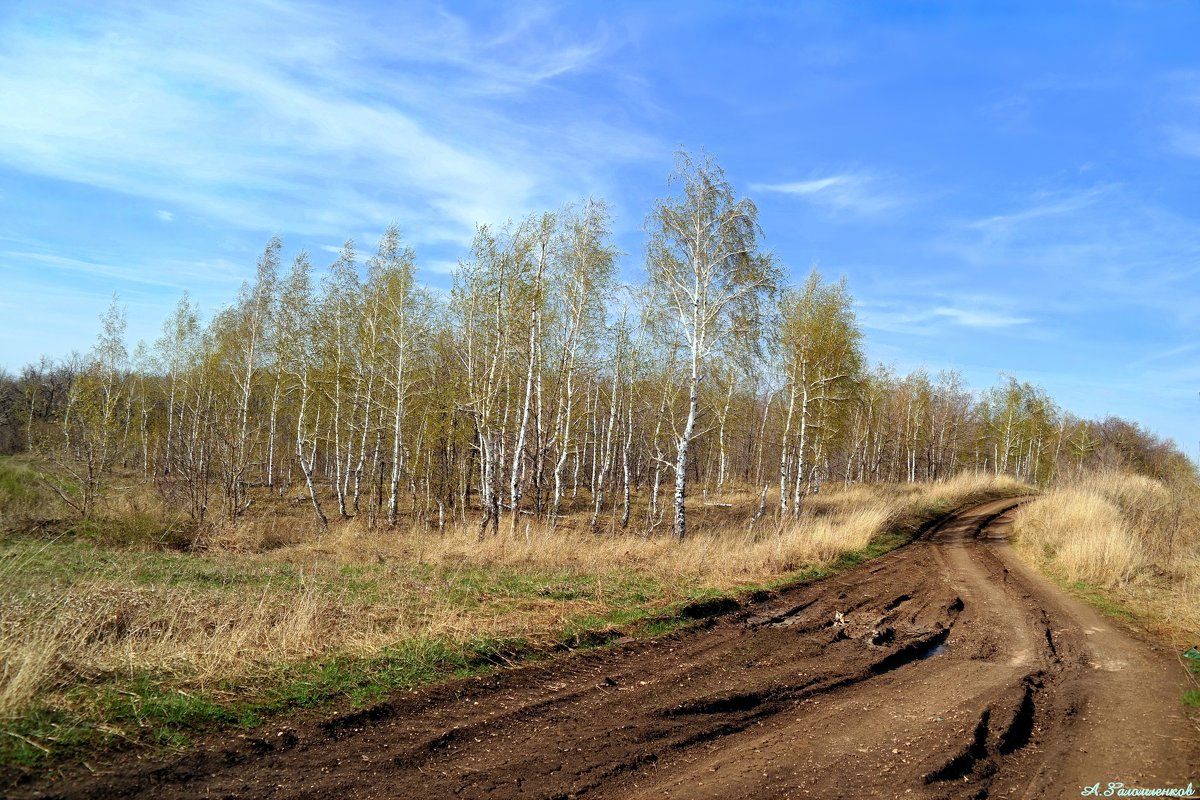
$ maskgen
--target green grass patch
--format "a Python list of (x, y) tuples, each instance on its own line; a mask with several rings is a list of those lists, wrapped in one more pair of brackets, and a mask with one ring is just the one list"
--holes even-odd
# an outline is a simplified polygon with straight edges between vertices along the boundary
[(19, 531), (39, 528), (56, 515), (59, 503), (42, 481), (38, 473), (25, 461), (0, 455), (0, 531)]
[(648, 621), (633, 632), (632, 637), (638, 639), (655, 639), (678, 631), (695, 624), (694, 621), (678, 617), (661, 618)]
[(653, 578), (631, 570), (615, 570), (602, 573), (580, 573), (563, 570), (552, 571), (544, 570), (519, 571), (510, 569), (489, 569), (473, 567), (444, 567), (433, 578), (447, 593), (449, 597), (469, 605), (488, 599), (503, 598), (517, 599), (536, 598), (555, 600), (593, 599), (619, 603), (644, 602), (664, 596), (664, 590)]
[(1096, 586), (1083, 581), (1077, 581), (1069, 584), (1060, 583), (1060, 585), (1066, 585), (1074, 596), (1086, 602), (1108, 617), (1120, 620), (1127, 623), (1134, 623), (1138, 620), (1135, 615), (1116, 601), (1104, 594), (1102, 590)]
[(99, 545), (116, 548), (141, 548), (150, 547), (176, 551), (189, 549), (193, 541), (193, 528), (182, 519), (170, 519), (151, 512), (139, 512), (110, 517), (106, 516), (76, 521), (65, 529), (68, 535)]
[(23, 464), (14, 461), (11, 457), (0, 456), (0, 512), (19, 504), (30, 504), (40, 502), (42, 494), (36, 473)]
[[(1183, 654), (1183, 662), (1188, 672), (1194, 676), (1200, 676), (1200, 653), (1196, 648), (1192, 648)], [(1200, 690), (1191, 690), (1184, 693), (1182, 700), (1184, 704), (1193, 708), (1200, 708)]]
[(106, 546), (87, 536), (77, 537), (64, 535), (51, 540), (14, 536), (0, 538), (0, 571), (8, 565), (6, 580), (9, 587), (71, 584), (81, 579), (129, 582), (144, 586), (175, 586), (232, 591), (273, 586), (283, 589), (299, 589), (302, 585), (298, 572), (290, 563), (238, 563), (229, 557), (217, 558), (172, 551), (129, 551)]
[(326, 659), (283, 666), (259, 699), (241, 707), (257, 716), (274, 714), (294, 709), (325, 706), (345, 698), (352, 707), (358, 708), (388, 693), (429, 683), (447, 675), (470, 674), (489, 662), (504, 645), (491, 640), (457, 643), (435, 638), (421, 638), (403, 641), (369, 656), (339, 654)]

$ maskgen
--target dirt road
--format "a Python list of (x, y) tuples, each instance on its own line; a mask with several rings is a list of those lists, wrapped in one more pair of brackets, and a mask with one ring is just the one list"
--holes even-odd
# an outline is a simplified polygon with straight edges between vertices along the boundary
[(127, 761), (103, 774), (59, 782), (25, 797), (260, 798), (718, 798), (860, 798), (1079, 798), (1082, 787), (1115, 782), (1150, 788), (1185, 786), (1200, 777), (1200, 732), (1179, 701), (1188, 683), (1174, 655), (1137, 638), (1060, 592), (1016, 561), (1003, 538), (1012, 501), (998, 501), (958, 514), (905, 548), (832, 579), (794, 589), (714, 620), (709, 626), (650, 643), (635, 642), (402, 696), (360, 714), (268, 732), (260, 739), (233, 740), (156, 766)]

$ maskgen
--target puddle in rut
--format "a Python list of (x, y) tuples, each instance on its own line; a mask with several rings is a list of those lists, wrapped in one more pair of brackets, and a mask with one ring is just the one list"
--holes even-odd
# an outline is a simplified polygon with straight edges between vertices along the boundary
[(919, 660), (925, 660), (942, 655), (946, 652), (948, 646), (944, 643), (941, 643), (923, 655), (919, 656)]

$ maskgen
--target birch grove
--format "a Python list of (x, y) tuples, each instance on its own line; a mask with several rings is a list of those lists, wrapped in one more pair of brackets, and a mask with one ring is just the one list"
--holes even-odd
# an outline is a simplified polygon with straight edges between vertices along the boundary
[(59, 466), (53, 488), (82, 518), (94, 514), (113, 475), (123, 471), (151, 484), (167, 506), (202, 527), (236, 520), (264, 498), (303, 505), (322, 528), (334, 519), (360, 518), (369, 528), (443, 527), (448, 519), (473, 520), (481, 537), (539, 522), (554, 526), (576, 514), (596, 534), (633, 527), (688, 536), (687, 504), (724, 502), (741, 492), (754, 510), (749, 526), (802, 514), (805, 497), (832, 483), (942, 480), (962, 471), (1011, 475), (1036, 484), (1096, 462), (1134, 462), (1150, 474), (1172, 463), (1171, 447), (1123, 420), (1086, 421), (1065, 413), (1041, 389), (1008, 376), (977, 396), (956, 372), (898, 374), (884, 366), (867, 366), (849, 285), (814, 272), (792, 287), (763, 242), (754, 203), (738, 194), (712, 158), (680, 155), (664, 196), (649, 213), (641, 281), (619, 282), (610, 209), (594, 199), (506, 224), (480, 225), (445, 297), (419, 285), (420, 260), (393, 225), (364, 260), (351, 240), (324, 269), (300, 252), (284, 270), (285, 242), (270, 239), (235, 302), (207, 321), (186, 294), (168, 317), (159, 338), (129, 358), (119, 300), (105, 313), (96, 345), (87, 355), (28, 367), (18, 377), (0, 376), (0, 434), (8, 450), (37, 450)]

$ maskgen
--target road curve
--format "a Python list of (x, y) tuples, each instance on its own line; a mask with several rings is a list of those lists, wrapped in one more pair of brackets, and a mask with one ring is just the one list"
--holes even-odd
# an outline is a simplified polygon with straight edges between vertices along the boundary
[(803, 798), (1068, 798), (1097, 783), (1149, 788), (1200, 785), (1200, 731), (1179, 700), (1188, 683), (1173, 654), (1122, 629), (1058, 590), (1014, 558), (1004, 537), (1015, 501), (1005, 499), (957, 513), (912, 544), (836, 577), (786, 591), (690, 631), (653, 642), (635, 642), (406, 694), (358, 714), (276, 728), (258, 738), (217, 741), (166, 763), (142, 764), (131, 757), (107, 769), (17, 791), (16, 797), (293, 798)]

